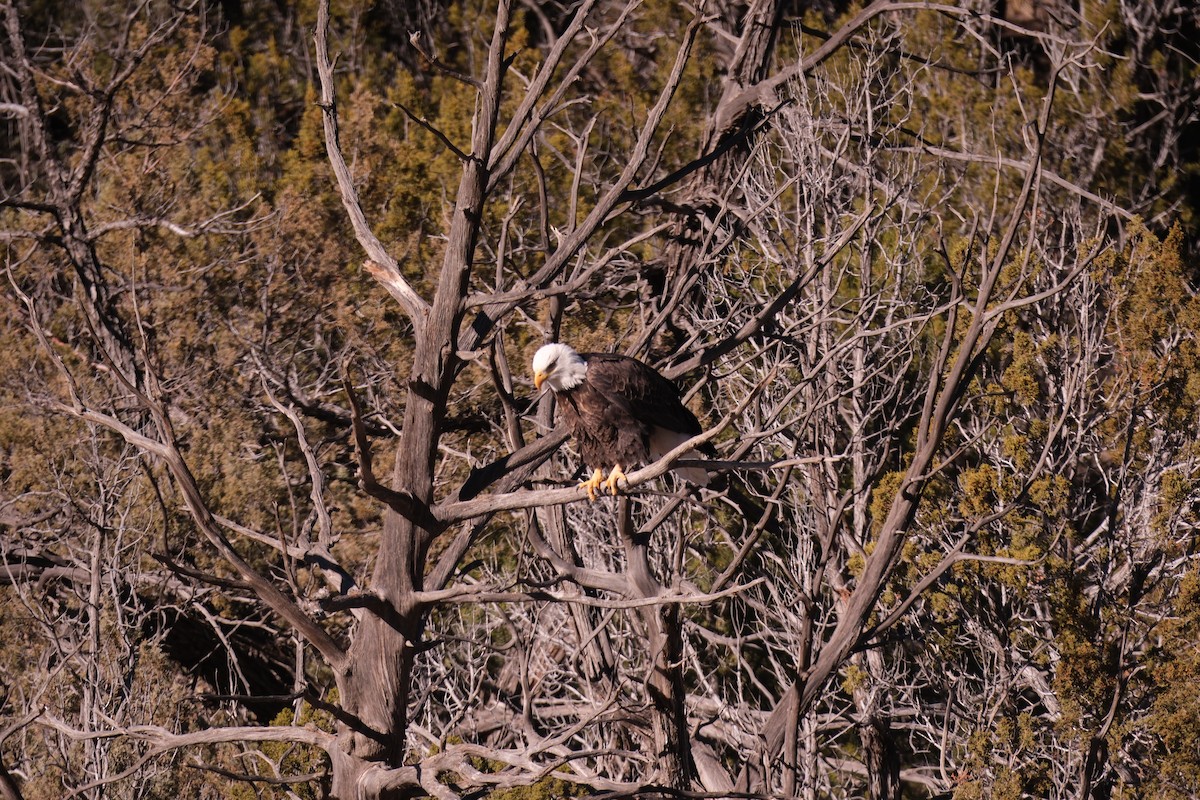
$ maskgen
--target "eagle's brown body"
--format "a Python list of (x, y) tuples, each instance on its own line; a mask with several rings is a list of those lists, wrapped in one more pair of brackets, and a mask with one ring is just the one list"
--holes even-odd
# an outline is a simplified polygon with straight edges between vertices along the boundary
[[(586, 379), (576, 387), (557, 393), (559, 413), (575, 439), (583, 459), (589, 467), (602, 469), (618, 464), (627, 469), (644, 465), (685, 439), (700, 433), (702, 429), (695, 415), (680, 402), (678, 389), (675, 384), (641, 362), (625, 356), (594, 353), (580, 354), (587, 364)], [(672, 443), (670, 433), (677, 435)]]

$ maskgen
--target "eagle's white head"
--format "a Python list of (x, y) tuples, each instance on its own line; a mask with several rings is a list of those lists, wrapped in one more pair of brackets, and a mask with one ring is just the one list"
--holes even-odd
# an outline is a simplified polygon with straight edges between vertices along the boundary
[(570, 346), (560, 343), (553, 343), (542, 346), (535, 354), (532, 363), (535, 387), (540, 390), (544, 382), (549, 385), (551, 391), (558, 392), (573, 389), (583, 381), (588, 367), (587, 362)]

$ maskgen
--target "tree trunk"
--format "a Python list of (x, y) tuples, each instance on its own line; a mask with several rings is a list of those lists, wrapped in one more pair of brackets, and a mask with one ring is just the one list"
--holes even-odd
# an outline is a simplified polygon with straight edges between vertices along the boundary
[(1082, 771), (1078, 796), (1082, 800), (1108, 800), (1112, 793), (1111, 781), (1100, 779), (1104, 772), (1108, 758), (1108, 746), (1104, 737), (1094, 735), (1089, 742), (1088, 748)]
[(900, 771), (900, 761), (894, 745), (893, 737), (886, 716), (875, 712), (859, 723), (860, 741), (863, 753), (863, 760), (867, 770), (867, 795), (874, 800), (898, 800), (901, 796)]
[[(427, 529), (388, 509), (371, 587), (391, 618), (383, 619), (365, 614), (350, 652), (349, 670), (338, 684), (346, 691), (340, 702), (367, 730), (346, 730), (349, 755), (382, 761), (389, 767), (402, 767), (407, 746), (407, 708), (413, 664), (425, 623), (425, 610), (415, 604), (414, 593), (423, 590), (427, 551), (438, 531)], [(488, 172), (478, 159), (464, 161), (436, 292), (427, 315), (417, 321), (416, 348), (408, 384), (401, 441), (395, 457), (392, 488), (413, 498), (418, 508), (429, 508), (433, 501), (433, 479), (438, 443), (458, 362), (454, 348), (462, 316), (461, 299), (465, 296), (473, 262)], [(487, 152), (492, 142), (499, 94), (500, 58), (507, 32), (507, 11), (501, 8), (488, 70), (490, 90), (479, 110), (473, 144), (476, 152)]]
[(16, 781), (2, 763), (0, 763), (0, 800), (24, 800)]
[[(655, 780), (662, 785), (681, 791), (690, 791), (694, 772), (685, 710), (681, 660), (682, 640), (678, 604), (644, 606), (640, 611), (647, 639), (647, 649), (652, 665), (646, 688), (652, 703), (651, 722), (654, 750), (658, 760)], [(627, 559), (627, 575), (631, 592), (635, 597), (649, 598), (661, 595), (663, 587), (654, 576), (649, 563), (649, 535), (633, 530), (629, 499), (621, 497), (618, 506), (619, 528)]]

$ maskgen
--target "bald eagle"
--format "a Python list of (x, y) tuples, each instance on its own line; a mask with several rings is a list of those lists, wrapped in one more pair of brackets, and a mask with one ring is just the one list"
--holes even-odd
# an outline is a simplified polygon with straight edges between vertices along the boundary
[[(540, 390), (545, 383), (555, 393), (560, 416), (575, 439), (585, 462), (592, 470), (591, 478), (581, 483), (593, 501), (601, 486), (616, 496), (618, 480), (626, 478), (623, 468), (634, 468), (656, 460), (702, 430), (696, 416), (683, 405), (676, 385), (652, 368), (633, 358), (613, 354), (579, 353), (566, 344), (556, 343), (542, 346), (532, 360), (535, 387)], [(686, 480), (700, 486), (707, 485), (707, 472), (701, 467), (686, 467), (675, 470)], [(604, 478), (604, 468), (611, 468), (608, 478)]]

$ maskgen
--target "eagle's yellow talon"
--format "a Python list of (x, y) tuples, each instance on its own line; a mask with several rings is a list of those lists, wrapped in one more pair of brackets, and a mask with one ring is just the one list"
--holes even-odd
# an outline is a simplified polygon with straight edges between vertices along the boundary
[(627, 480), (627, 476), (622, 470), (620, 465), (615, 465), (608, 478), (603, 484), (612, 496), (618, 495), (618, 486), (617, 484), (619, 480)]
[(586, 489), (590, 500), (594, 502), (596, 498), (596, 493), (603, 483), (603, 472), (597, 467), (589, 479), (580, 483), (578, 487)]

